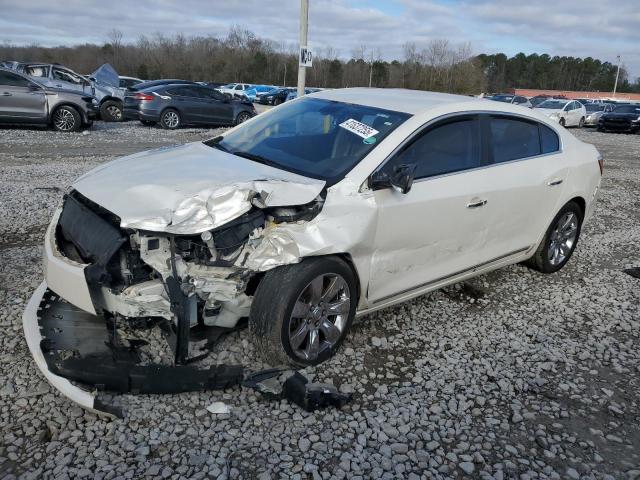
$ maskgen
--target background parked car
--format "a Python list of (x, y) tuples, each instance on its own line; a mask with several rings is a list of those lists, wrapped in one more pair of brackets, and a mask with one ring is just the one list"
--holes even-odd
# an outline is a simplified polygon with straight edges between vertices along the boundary
[(593, 127), (597, 126), (600, 118), (603, 114), (613, 111), (613, 106), (609, 104), (601, 103), (588, 103), (584, 105), (586, 110), (586, 116), (584, 126), (589, 127)]
[(527, 98), (523, 96), (507, 94), (497, 94), (490, 96), (484, 98), (491, 100), (505, 103), (509, 103), (522, 106), (531, 108), (532, 106), (531, 102)]
[(244, 97), (252, 102), (256, 100), (258, 95), (267, 93), (275, 88), (273, 86), (263, 85), (255, 85), (250, 88), (244, 91)]
[(129, 88), (142, 83), (145, 81), (143, 80), (138, 78), (125, 76), (119, 76), (119, 84), (120, 88), (124, 88), (129, 89)]
[(254, 116), (256, 112), (252, 103), (244, 100), (232, 100), (215, 89), (195, 84), (172, 84), (155, 86), (138, 92), (128, 94), (125, 98), (125, 118), (138, 119), (144, 124), (151, 125), (158, 123), (164, 128), (175, 129), (187, 124), (196, 125), (234, 125), (242, 123)]
[(567, 127), (572, 126), (583, 127), (586, 117), (586, 110), (584, 106), (576, 100), (551, 99), (539, 104), (536, 108), (539, 112), (544, 114), (556, 121), (561, 125)]
[(196, 84), (196, 82), (191, 81), (187, 80), (175, 79), (161, 79), (155, 80), (145, 81), (136, 85), (132, 86), (127, 89), (130, 91), (140, 91), (149, 88), (163, 85), (176, 84)]
[(97, 113), (97, 98), (76, 90), (68, 90), (49, 87), (41, 84), (20, 73), (6, 69), (0, 68), (0, 123), (14, 123), (50, 125), (56, 130), (66, 132), (76, 131), (84, 127), (90, 126)]
[(26, 75), (48, 87), (80, 91), (86, 94), (93, 95), (99, 100), (100, 116), (104, 121), (122, 121), (122, 106), (125, 90), (120, 88), (118, 76), (114, 69), (108, 64), (104, 64), (90, 75), (85, 77), (61, 65), (45, 63), (21, 63), (16, 66), (17, 71)]
[(218, 88), (217, 90), (221, 92), (229, 95), (233, 97), (241, 98), (244, 94), (245, 90), (252, 88), (252, 84), (238, 83), (231, 83)]
[[(287, 95), (284, 101), (288, 101), (297, 98), (297, 89), (293, 88)], [(305, 95), (316, 92), (320, 91), (323, 89), (317, 88), (305, 88)]]
[(614, 108), (612, 112), (603, 114), (600, 118), (598, 124), (598, 131), (605, 131), (628, 132), (633, 133), (640, 132), (640, 104), (628, 104), (626, 105), (620, 105)]
[(285, 102), (287, 98), (288, 94), (295, 90), (295, 88), (285, 87), (281, 88), (276, 88), (272, 90), (261, 95), (258, 95), (256, 99), (258, 103), (268, 105), (278, 105)]

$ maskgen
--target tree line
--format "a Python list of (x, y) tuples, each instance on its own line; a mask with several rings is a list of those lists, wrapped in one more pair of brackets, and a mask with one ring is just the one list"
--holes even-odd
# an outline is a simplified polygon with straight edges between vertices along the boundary
[[(504, 91), (509, 88), (536, 88), (543, 89), (612, 91), (618, 66), (592, 58), (564, 57), (522, 53), (509, 57), (503, 53), (474, 55), (470, 43), (456, 44), (442, 38), (422, 46), (412, 43), (403, 44), (403, 58), (390, 61), (382, 59), (382, 51), (363, 46), (352, 51), (349, 60), (341, 59), (333, 48), (327, 47), (314, 53), (313, 67), (307, 70), (307, 86), (331, 88), (362, 86), (407, 88), (467, 94)], [(240, 82), (294, 86), (297, 80), (297, 50), (295, 46), (257, 37), (253, 32), (241, 27), (232, 27), (226, 36), (167, 36), (160, 34), (139, 37), (136, 42), (123, 43), (121, 31), (112, 30), (104, 44), (84, 44), (73, 46), (44, 47), (36, 45), (18, 46), (7, 43), (0, 45), (0, 60), (32, 61), (58, 63), (84, 74), (90, 73), (103, 63), (111, 63), (119, 74), (147, 79), (164, 78), (178, 78), (197, 81)], [(640, 92), (640, 78), (630, 81), (627, 73), (622, 67), (617, 90), (621, 92)]]

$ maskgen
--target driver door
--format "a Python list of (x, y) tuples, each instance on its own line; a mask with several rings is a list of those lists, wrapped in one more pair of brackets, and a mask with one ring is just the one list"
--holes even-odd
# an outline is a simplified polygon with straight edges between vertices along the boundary
[(480, 264), (484, 258), (482, 250), (488, 236), (489, 206), (485, 197), (491, 180), (485, 168), (486, 157), (481, 146), (481, 127), (478, 115), (461, 115), (427, 128), (412, 139), (378, 170), (390, 172), (399, 165), (415, 165), (414, 181), (411, 189), (406, 195), (391, 188), (374, 189), (374, 194), (378, 209), (378, 221), (374, 244), (368, 297), (372, 304), (447, 278)]

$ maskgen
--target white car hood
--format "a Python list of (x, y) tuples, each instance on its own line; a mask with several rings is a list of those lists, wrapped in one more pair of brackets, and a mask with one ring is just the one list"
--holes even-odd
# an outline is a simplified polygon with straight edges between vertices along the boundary
[(252, 206), (265, 207), (300, 205), (313, 201), (321, 192), (325, 185), (324, 181), (302, 176), (245, 159), (197, 142), (175, 147), (167, 147), (140, 153), (121, 158), (96, 168), (80, 178), (73, 184), (73, 188), (89, 199), (121, 218), (121, 227), (179, 234), (194, 234), (219, 227), (250, 210)]

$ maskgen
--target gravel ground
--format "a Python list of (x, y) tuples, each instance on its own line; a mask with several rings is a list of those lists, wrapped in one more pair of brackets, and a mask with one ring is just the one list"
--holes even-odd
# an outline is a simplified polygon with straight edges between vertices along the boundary
[[(36, 129), (0, 129), (0, 324), (4, 332), (0, 339), (0, 477), (7, 478), (283, 478), (492, 478), (496, 479), (577, 478), (640, 479), (640, 281), (622, 272), (625, 267), (640, 266), (640, 136), (574, 131), (577, 136), (596, 145), (607, 161), (597, 213), (583, 232), (577, 251), (567, 267), (555, 275), (540, 275), (518, 264), (358, 320), (340, 352), (330, 361), (307, 373), (355, 394), (353, 402), (342, 409), (307, 413), (285, 402), (270, 402), (246, 389), (161, 396), (122, 396), (127, 411), (125, 420), (107, 421), (70, 403), (48, 385), (34, 365), (22, 335), (21, 314), (34, 288), (41, 282), (41, 244), (45, 228), (66, 184), (92, 167), (122, 154), (214, 136), (215, 130), (185, 129), (174, 133), (130, 123), (122, 124), (97, 123), (88, 134), (62, 134)], [(246, 330), (230, 335), (216, 350), (215, 361), (256, 365)], [(217, 400), (231, 406), (231, 414), (213, 415), (204, 408)]]

